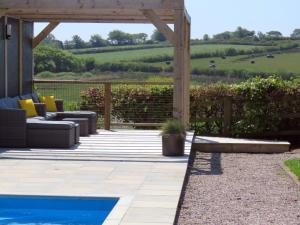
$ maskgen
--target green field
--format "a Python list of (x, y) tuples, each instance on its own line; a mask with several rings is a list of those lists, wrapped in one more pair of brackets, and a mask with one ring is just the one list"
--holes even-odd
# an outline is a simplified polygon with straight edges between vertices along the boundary
[[(228, 57), (225, 59), (219, 58), (211, 58), (195, 59), (191, 60), (191, 69), (196, 69), (205, 70), (210, 69), (211, 60), (215, 61), (216, 69), (219, 70), (243, 70), (251, 72), (264, 73), (275, 73), (273, 74), (287, 73), (300, 74), (300, 68), (299, 64), (300, 58), (300, 53), (290, 53), (274, 54), (275, 58), (268, 58), (265, 56), (250, 58), (246, 56), (240, 56)], [(94, 57), (98, 63), (113, 62), (130, 62), (146, 57), (150, 57), (162, 55), (166, 55), (173, 56), (173, 47), (168, 47), (166, 48), (159, 48), (136, 50), (113, 52), (103, 53), (87, 54), (77, 55), (80, 57)], [(255, 48), (264, 48), (260, 46), (243, 45), (211, 44), (205, 45), (197, 45), (191, 46), (191, 53), (206, 53), (220, 51), (230, 48), (234, 48), (238, 50), (249, 50)], [(154, 63), (152, 64), (163, 68), (168, 67), (164, 61), (160, 63)], [(254, 64), (250, 63), (255, 60)]]
[[(167, 48), (155, 48), (151, 49), (133, 50), (128, 51), (110, 52), (104, 53), (86, 54), (82, 54), (77, 56), (84, 57), (91, 57), (95, 58), (97, 62), (101, 63), (106, 62), (132, 61), (137, 60), (143, 57), (147, 57), (161, 55), (173, 55), (173, 50), (172, 46)], [(191, 46), (191, 53), (205, 53), (209, 52), (222, 51), (229, 48), (234, 48), (238, 50), (249, 50), (254, 48), (257, 46), (241, 45), (232, 45), (220, 44), (217, 44), (213, 45), (195, 45)], [(262, 47), (256, 47), (259, 48), (264, 48)]]
[[(218, 58), (196, 59), (191, 61), (191, 68), (209, 69), (210, 61), (214, 60), (217, 69), (226, 70), (230, 70), (234, 69), (239, 70), (246, 70), (252, 72), (257, 72), (280, 73), (295, 73), (300, 74), (300, 68), (299, 64), (300, 60), (300, 53), (286, 53), (282, 54), (277, 54), (273, 56), (276, 58), (268, 58), (265, 56), (253, 58), (246, 58), (242, 56), (232, 57), (228, 57), (225, 59)], [(252, 61), (256, 62), (253, 64), (250, 62)]]

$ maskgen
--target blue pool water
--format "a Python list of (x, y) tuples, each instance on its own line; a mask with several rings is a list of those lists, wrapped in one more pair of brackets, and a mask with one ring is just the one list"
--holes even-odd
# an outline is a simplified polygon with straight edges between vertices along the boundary
[(0, 196), (0, 225), (101, 225), (104, 221), (117, 202), (119, 198), (98, 198), (64, 197), (53, 197), (31, 196)]

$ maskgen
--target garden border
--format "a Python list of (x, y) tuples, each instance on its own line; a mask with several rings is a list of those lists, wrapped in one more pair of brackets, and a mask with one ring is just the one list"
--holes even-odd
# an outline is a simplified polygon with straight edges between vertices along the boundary
[(280, 164), (281, 169), (285, 172), (286, 176), (287, 174), (288, 176), (295, 184), (298, 188), (299, 190), (300, 188), (300, 181), (299, 181), (297, 176), (292, 172), (290, 170), (284, 163), (284, 162), (281, 161)]

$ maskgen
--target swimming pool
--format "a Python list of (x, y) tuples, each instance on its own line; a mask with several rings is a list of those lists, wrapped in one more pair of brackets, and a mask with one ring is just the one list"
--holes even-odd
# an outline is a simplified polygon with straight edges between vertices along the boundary
[(114, 207), (118, 203), (118, 198), (107, 198), (85, 197), (71, 197), (25, 196), (14, 196), (2, 195), (0, 198), (0, 225), (78, 225), (101, 225)]

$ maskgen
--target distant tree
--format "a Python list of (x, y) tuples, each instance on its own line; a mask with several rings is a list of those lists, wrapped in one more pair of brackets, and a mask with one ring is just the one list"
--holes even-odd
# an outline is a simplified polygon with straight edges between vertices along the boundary
[(291, 38), (294, 39), (300, 39), (300, 29), (295, 29), (291, 35)]
[(87, 45), (83, 39), (79, 36), (78, 35), (74, 35), (72, 38), (72, 43), (73, 41), (74, 48), (78, 49), (87, 47)]
[(153, 41), (162, 42), (166, 41), (167, 40), (165, 36), (157, 30), (154, 30), (153, 34), (152, 34), (151, 38)]
[(64, 49), (74, 49), (74, 45), (73, 41), (67, 40), (66, 40), (63, 45), (64, 47)]
[(213, 36), (214, 39), (221, 40), (227, 40), (231, 38), (232, 38), (232, 33), (228, 31), (222, 33), (220, 33)]
[(210, 38), (208, 34), (204, 34), (203, 39), (204, 41), (208, 41)]
[(259, 31), (257, 34), (257, 36), (259, 40), (263, 40), (266, 39), (266, 35), (262, 32)]
[(108, 35), (108, 40), (109, 40), (111, 44), (120, 45), (125, 44), (129, 42), (130, 42), (130, 35), (122, 31), (118, 30), (115, 30), (111, 31)]
[(138, 34), (133, 34), (131, 35), (133, 40), (134, 45), (135, 44), (138, 44), (145, 43), (148, 37), (148, 35), (144, 33), (136, 33)]
[(42, 42), (41, 44), (46, 45), (57, 48), (61, 48), (62, 50), (63, 46), (63, 42), (58, 40), (57, 40), (53, 34), (49, 34)]
[(255, 33), (255, 31), (250, 31), (244, 28), (240, 27), (238, 27), (232, 34), (233, 37), (242, 39), (243, 38), (254, 37)]
[(270, 39), (281, 39), (283, 36), (281, 32), (277, 31), (271, 31), (267, 32), (267, 37)]
[(75, 56), (71, 53), (70, 52), (59, 49), (44, 45), (45, 46), (39, 46), (34, 50), (35, 68), (35, 73), (39, 73), (44, 71), (57, 72), (76, 72), (83, 71), (84, 69), (84, 61)]
[(49, 43), (55, 41), (56, 39), (54, 35), (50, 33), (51, 34), (47, 35), (47, 37), (42, 41), (45, 43)]
[(104, 40), (99, 34), (95, 34), (93, 35), (92, 35), (89, 41), (91, 47), (102, 47), (107, 45), (106, 40)]

